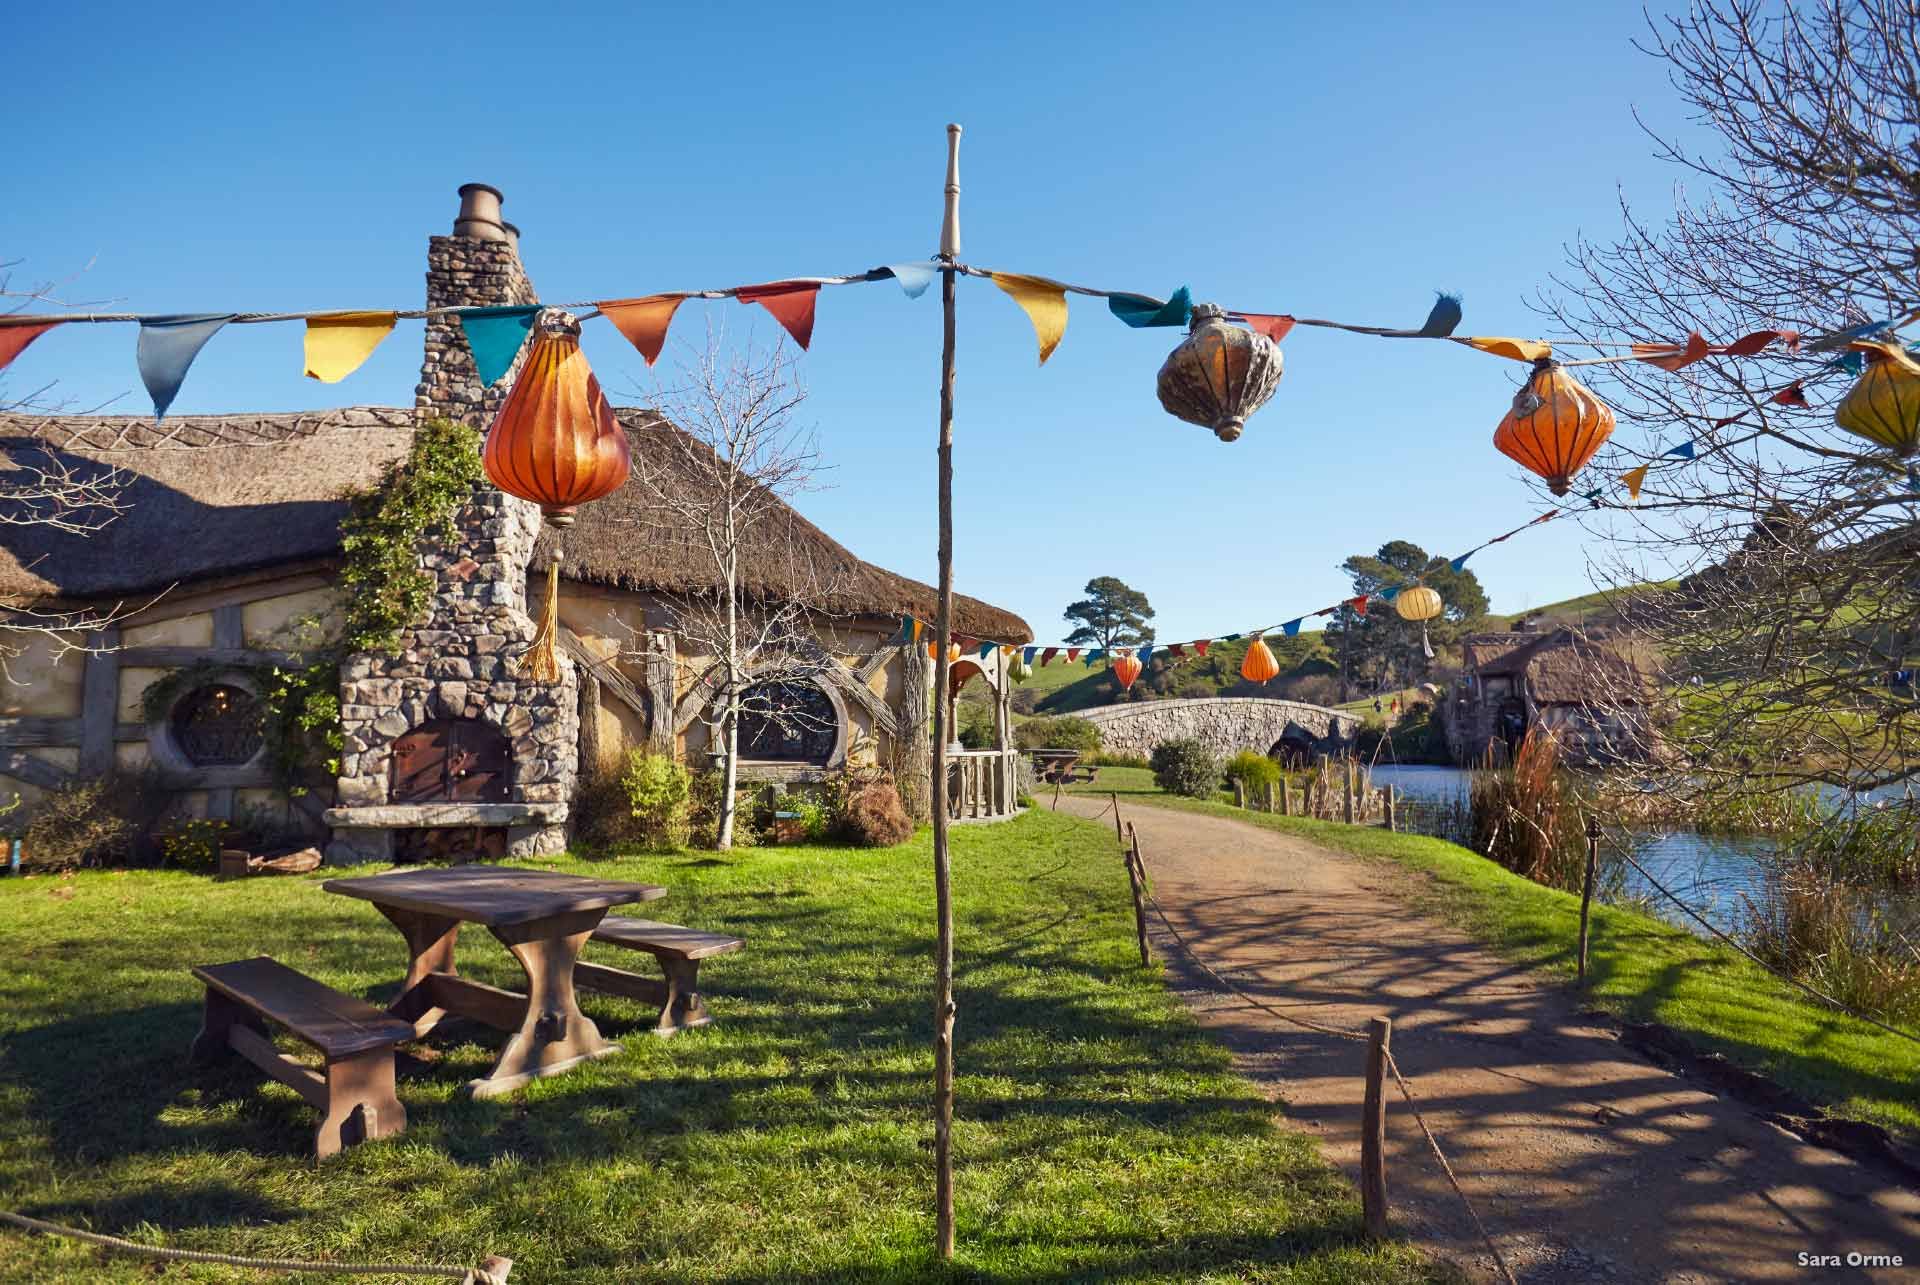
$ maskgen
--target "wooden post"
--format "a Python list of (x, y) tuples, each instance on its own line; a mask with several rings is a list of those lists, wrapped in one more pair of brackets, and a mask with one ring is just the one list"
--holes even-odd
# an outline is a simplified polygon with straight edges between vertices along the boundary
[(941, 796), (934, 810), (932, 839), (937, 921), (934, 1011), (936, 1068), (934, 1142), (936, 1173), (937, 1253), (942, 1260), (952, 1260), (955, 1240), (951, 1131), (954, 1101), (954, 1067), (953, 928), (948, 811), (944, 797), (947, 787), (948, 697), (953, 604), (953, 434), (956, 328), (956, 262), (960, 252), (958, 156), (961, 126), (949, 123), (945, 205), (939, 256), (942, 264), (943, 337), (938, 440), (938, 599), (934, 677), (933, 777)]
[(1397, 792), (1395, 787), (1390, 784), (1382, 788), (1382, 795), (1386, 828), (1391, 832), (1397, 832)]
[(1277, 783), (1269, 781), (1266, 790), (1265, 810), (1270, 814), (1276, 812)]
[(1577, 974), (1577, 986), (1584, 990), (1587, 981), (1590, 907), (1597, 866), (1597, 846), (1600, 830), (1597, 818), (1589, 816), (1586, 823), (1586, 833), (1588, 847), (1580, 909)]
[(1363, 1104), (1361, 1185), (1365, 1226), (1368, 1236), (1379, 1239), (1387, 1235), (1387, 1204), (1384, 1160), (1384, 1080), (1391, 1033), (1391, 1020), (1383, 1016), (1370, 1019)]
[(1354, 784), (1353, 761), (1347, 758), (1342, 773), (1343, 818), (1345, 823), (1351, 825), (1354, 821)]
[(1055, 781), (1055, 792), (1052, 803), (1052, 810), (1057, 812), (1062, 789), (1062, 783), (1058, 780)]
[(1129, 839), (1128, 871), (1136, 919), (1136, 932), (1142, 967), (1150, 967), (1151, 957), (1147, 933), (1146, 912), (1144, 902), (1144, 867), (1137, 834), (1130, 822), (1127, 827)]
[(1122, 829), (1122, 822), (1118, 807), (1117, 792), (1110, 792), (1110, 796), (1114, 819), (1114, 825), (1116, 833), (1116, 841), (1124, 846), (1125, 838)]
[(1290, 782), (1284, 775), (1279, 783), (1279, 811), (1282, 816), (1291, 816)]
[(1246, 807), (1246, 792), (1244, 782), (1239, 778), (1234, 778), (1233, 785), (1236, 807), (1243, 809)]

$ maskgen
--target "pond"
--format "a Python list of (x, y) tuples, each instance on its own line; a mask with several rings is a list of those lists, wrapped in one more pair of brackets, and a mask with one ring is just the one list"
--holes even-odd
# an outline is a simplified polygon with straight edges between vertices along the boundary
[[(1755, 836), (1706, 835), (1690, 829), (1649, 827), (1628, 832), (1634, 858), (1646, 871), (1703, 918), (1725, 931), (1733, 930), (1743, 910), (1743, 896), (1760, 897), (1764, 870), (1756, 858), (1772, 851), (1773, 839)], [(1372, 770), (1375, 786), (1393, 785), (1410, 799), (1440, 804), (1464, 803), (1469, 793), (1470, 772), (1450, 766), (1380, 764)], [(1676, 908), (1627, 863), (1617, 861), (1620, 884), (1627, 898), (1645, 902), (1664, 918), (1700, 932), (1700, 926)]]

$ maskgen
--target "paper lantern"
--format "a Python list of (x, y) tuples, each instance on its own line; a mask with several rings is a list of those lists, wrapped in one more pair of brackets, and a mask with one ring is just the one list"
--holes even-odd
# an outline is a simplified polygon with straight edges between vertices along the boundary
[(1158, 396), (1163, 408), (1179, 419), (1210, 428), (1223, 441), (1232, 442), (1241, 435), (1246, 420), (1272, 397), (1281, 378), (1283, 361), (1280, 346), (1264, 336), (1228, 322), (1224, 310), (1212, 303), (1194, 306), (1189, 336), (1168, 356), (1157, 377)]
[(1112, 669), (1123, 690), (1129, 689), (1141, 674), (1143, 667), (1137, 656), (1131, 653), (1122, 653), (1113, 661)]
[(1009, 661), (1007, 668), (1007, 675), (1012, 682), (1017, 685), (1024, 684), (1032, 675), (1032, 668), (1026, 664), (1022, 654), (1016, 653)]
[(1397, 614), (1403, 619), (1414, 622), (1424, 622), (1438, 617), (1444, 609), (1444, 602), (1436, 591), (1426, 586), (1417, 585), (1401, 591), (1394, 600)]
[(533, 334), (523, 368), (496, 417), (484, 447), (483, 461), (488, 478), (502, 491), (540, 505), (547, 521), (558, 528), (571, 525), (576, 507), (608, 495), (624, 483), (630, 471), (630, 446), (580, 348), (578, 323), (556, 310), (542, 314)]
[(1280, 671), (1277, 659), (1262, 639), (1254, 639), (1241, 665), (1241, 676), (1248, 681), (1263, 684), (1277, 676)]
[[(503, 492), (540, 505), (545, 521), (560, 529), (571, 525), (576, 506), (604, 497), (626, 482), (631, 465), (627, 440), (579, 347), (579, 322), (557, 309), (543, 311), (537, 316), (523, 367), (492, 425), (482, 454), (486, 476)], [(556, 682), (560, 675), (557, 652), (560, 556), (557, 550), (549, 566), (546, 599), (536, 635), (518, 666), (534, 681)]]
[(1865, 355), (1866, 365), (1857, 381), (1835, 409), (1834, 419), (1841, 428), (1895, 452), (1902, 459), (1912, 458), (1920, 447), (1920, 364), (1895, 344), (1855, 344)]
[(1615, 413), (1556, 362), (1547, 357), (1536, 362), (1525, 386), (1515, 396), (1512, 407), (1497, 428), (1493, 442), (1497, 449), (1546, 481), (1555, 496), (1568, 494), (1573, 476), (1588, 463), (1615, 428)]

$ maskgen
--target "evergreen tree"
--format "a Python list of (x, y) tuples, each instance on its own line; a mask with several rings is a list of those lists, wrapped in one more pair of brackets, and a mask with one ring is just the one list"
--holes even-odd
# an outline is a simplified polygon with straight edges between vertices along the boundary
[(1065, 640), (1071, 646), (1094, 646), (1107, 649), (1151, 643), (1155, 636), (1150, 621), (1154, 613), (1146, 595), (1113, 576), (1099, 576), (1088, 581), (1085, 587), (1086, 598), (1071, 604), (1063, 614), (1064, 619), (1077, 626)]

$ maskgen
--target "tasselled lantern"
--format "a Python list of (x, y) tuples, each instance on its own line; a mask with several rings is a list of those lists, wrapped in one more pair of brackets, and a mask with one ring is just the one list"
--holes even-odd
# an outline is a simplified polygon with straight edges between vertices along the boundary
[[(612, 493), (628, 479), (631, 462), (628, 441), (579, 346), (579, 321), (559, 309), (548, 309), (536, 316), (521, 370), (495, 418), (483, 450), (483, 465), (489, 481), (506, 493), (540, 506), (545, 523), (560, 532), (572, 525), (576, 508)], [(537, 681), (557, 681), (559, 672), (556, 650), (561, 553), (557, 544), (550, 566), (546, 601), (536, 637), (521, 663), (523, 672)]]
[(1857, 381), (1835, 408), (1834, 417), (1839, 427), (1890, 450), (1902, 460), (1911, 460), (1920, 450), (1920, 364), (1897, 344), (1856, 343), (1854, 347), (1865, 355), (1865, 365)]
[(1427, 622), (1440, 616), (1444, 608), (1444, 602), (1438, 592), (1424, 585), (1415, 585), (1403, 590), (1395, 596), (1394, 603), (1396, 612), (1402, 619), (1420, 624), (1423, 654), (1428, 660), (1434, 657), (1427, 631)]
[(1496, 429), (1494, 444), (1498, 450), (1546, 481), (1550, 491), (1558, 497), (1569, 493), (1573, 477), (1586, 465), (1615, 429), (1614, 411), (1551, 358), (1542, 358), (1513, 400), (1512, 406)]
[(1281, 379), (1283, 362), (1280, 346), (1264, 335), (1228, 322), (1224, 308), (1205, 302), (1192, 308), (1190, 335), (1167, 357), (1157, 376), (1158, 397), (1164, 409), (1181, 420), (1210, 428), (1221, 441), (1230, 442), (1240, 438), (1247, 419), (1273, 396)]

